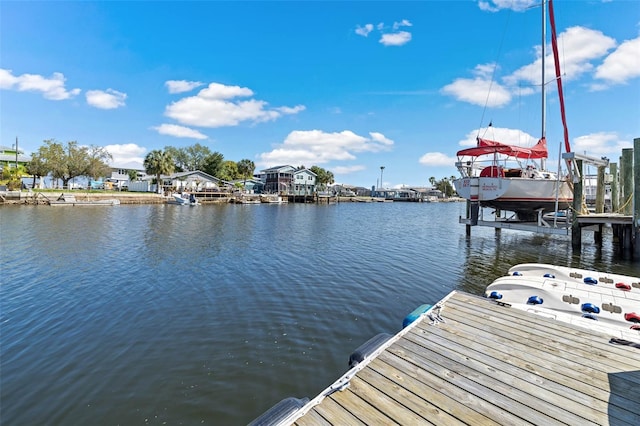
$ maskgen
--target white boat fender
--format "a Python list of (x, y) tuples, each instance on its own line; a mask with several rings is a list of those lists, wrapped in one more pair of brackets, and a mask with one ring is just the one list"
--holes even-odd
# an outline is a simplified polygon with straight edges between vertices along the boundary
[(585, 284), (592, 285), (597, 285), (599, 281), (591, 277), (585, 277), (583, 281), (584, 281)]
[(600, 308), (597, 306), (591, 303), (585, 303), (581, 305), (581, 311), (585, 313), (598, 314), (600, 313)]
[(529, 305), (534, 305), (543, 304), (543, 299), (538, 296), (534, 295), (528, 298), (527, 303)]
[(300, 398), (290, 397), (282, 400), (268, 410), (250, 423), (249, 426), (270, 426), (279, 424), (303, 407), (309, 402), (309, 398)]
[(349, 368), (353, 368), (361, 362), (368, 356), (372, 354), (392, 337), (392, 335), (385, 333), (381, 333), (376, 335), (360, 346), (350, 355), (349, 362)]

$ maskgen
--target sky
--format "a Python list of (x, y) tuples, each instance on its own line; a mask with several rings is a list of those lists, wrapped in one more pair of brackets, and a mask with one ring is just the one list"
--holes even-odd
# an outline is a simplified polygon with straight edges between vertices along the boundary
[[(143, 159), (151, 150), (200, 144), (232, 161), (251, 159), (259, 170), (278, 165), (317, 166), (333, 172), (337, 183), (368, 187), (428, 186), (429, 179), (456, 176), (456, 151), (474, 145), (478, 136), (531, 147), (542, 135), (541, 80), (541, 11), (537, 0), (343, 1), (98, 1), (0, 1), (0, 146), (18, 145), (28, 156), (49, 139), (103, 147), (113, 155), (113, 167), (142, 168)], [(640, 2), (635, 0), (554, 0), (554, 5), (571, 150), (618, 163), (623, 148), (632, 148), (634, 138), (640, 138)], [(563, 137), (552, 59), (546, 60), (546, 135), (550, 153), (549, 162), (556, 162)]]

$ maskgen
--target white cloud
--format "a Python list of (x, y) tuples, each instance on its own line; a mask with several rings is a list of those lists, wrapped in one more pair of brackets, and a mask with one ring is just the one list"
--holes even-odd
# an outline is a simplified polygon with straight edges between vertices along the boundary
[(235, 126), (244, 121), (255, 123), (274, 120), (286, 114), (295, 114), (304, 110), (304, 106), (268, 108), (268, 103), (261, 100), (252, 99), (241, 101), (233, 98), (253, 96), (253, 91), (245, 87), (233, 86), (227, 86), (217, 83), (211, 83), (208, 87), (203, 89), (195, 96), (187, 97), (172, 103), (165, 108), (165, 115), (185, 125), (214, 128), (228, 126)]
[(337, 166), (333, 168), (332, 169), (335, 175), (339, 174), (341, 175), (348, 174), (364, 170), (366, 169), (366, 167), (362, 165), (354, 165), (350, 166)]
[(12, 70), (4, 69), (0, 69), (0, 89), (23, 91), (40, 92), (44, 98), (51, 100), (63, 100), (71, 98), (79, 94), (81, 89), (75, 89), (67, 90), (65, 87), (65, 78), (63, 74), (56, 72), (49, 78), (34, 74), (24, 74), (17, 76), (13, 75)]
[(160, 134), (178, 137), (185, 138), (200, 139), (198, 140), (208, 139), (208, 137), (200, 132), (196, 130), (186, 127), (178, 125), (165, 123), (158, 126), (151, 128), (155, 130)]
[(192, 90), (203, 85), (204, 83), (196, 81), (176, 80), (170, 80), (165, 82), (165, 85), (170, 93), (173, 94), (187, 92)]
[(380, 133), (371, 132), (368, 138), (347, 130), (340, 132), (328, 133), (318, 130), (291, 132), (280, 146), (273, 150), (259, 155), (262, 164), (268, 167), (280, 164), (323, 164), (333, 161), (348, 161), (357, 159), (354, 153), (365, 152), (377, 152), (389, 150), (395, 143)]
[[(458, 100), (481, 106), (500, 107), (508, 104), (515, 95), (524, 96), (536, 93), (540, 87), (541, 53), (542, 49), (537, 45), (535, 61), (519, 68), (512, 73), (504, 76), (499, 83), (496, 75), (492, 75), (491, 64), (478, 65), (474, 70), (475, 78), (459, 78), (441, 89), (442, 93), (452, 96)], [(561, 61), (563, 80), (568, 81), (577, 79), (585, 74), (593, 71), (594, 67), (593, 62), (606, 55), (609, 50), (616, 46), (615, 40), (598, 31), (578, 26), (569, 28), (558, 36), (558, 40), (562, 54)], [(554, 59), (549, 46), (545, 59), (545, 81), (551, 81), (555, 78)], [(632, 71), (628, 71), (629, 75), (639, 72), (636, 67)], [(628, 55), (620, 55), (628, 61)], [(486, 94), (490, 94), (489, 100)]]
[(394, 22), (393, 26), (393, 30), (395, 31), (399, 29), (401, 27), (410, 27), (412, 26), (411, 22), (406, 19), (404, 19), (400, 22)]
[(632, 140), (623, 140), (614, 132), (599, 132), (574, 138), (572, 142), (572, 151), (580, 153), (585, 153), (590, 156), (601, 157), (603, 156), (609, 158), (611, 161), (616, 162), (623, 148), (633, 148)]
[(632, 79), (640, 76), (640, 37), (634, 39), (625, 41), (613, 52), (604, 60), (602, 64), (597, 67), (595, 73), (595, 78), (602, 79), (610, 83), (619, 84), (623, 84)]
[(399, 31), (401, 32), (383, 34), (378, 42), (386, 46), (401, 46), (409, 42), (412, 37), (411, 33), (404, 31)]
[(465, 138), (458, 142), (458, 145), (463, 148), (477, 146), (477, 137), (492, 140), (511, 145), (530, 147), (534, 145), (538, 142), (539, 139), (519, 129), (502, 128), (498, 127), (491, 126), (473, 130), (468, 133)]
[(472, 79), (460, 78), (442, 88), (440, 92), (452, 96), (458, 100), (481, 106), (487, 105), (489, 107), (501, 107), (509, 103), (512, 98), (510, 91), (505, 87), (494, 81), (492, 83), (492, 75), (495, 64), (482, 64), (476, 66), (474, 73), (476, 77)]
[(445, 154), (438, 152), (430, 152), (432, 153), (427, 153), (420, 157), (419, 162), (420, 164), (430, 166), (450, 166), (456, 162), (456, 157), (450, 157)]
[(127, 144), (118, 144), (108, 145), (104, 147), (113, 157), (111, 164), (113, 167), (124, 168), (142, 169), (146, 148), (140, 146), (132, 143)]
[[(558, 36), (558, 41), (562, 54), (560, 59), (563, 80), (568, 81), (577, 79), (586, 73), (591, 72), (594, 68), (593, 61), (602, 57), (617, 44), (612, 37), (605, 36), (602, 32), (578, 26), (569, 28)], [(506, 85), (513, 87), (524, 84), (539, 86), (540, 82), (541, 58), (541, 48), (536, 46), (537, 57), (534, 62), (522, 67), (503, 79)], [(545, 81), (552, 81), (555, 77), (554, 61), (550, 46), (548, 46), (545, 61)]]
[(510, 9), (516, 11), (522, 11), (539, 4), (539, 0), (481, 0), (477, 2), (480, 9), (485, 11), (496, 12), (503, 9)]
[(128, 96), (126, 94), (109, 88), (105, 91), (99, 90), (93, 90), (87, 91), (85, 95), (88, 104), (94, 107), (102, 109), (115, 109), (119, 107), (125, 106), (125, 100)]
[[(390, 27), (385, 27), (383, 22), (375, 25), (375, 29), (381, 33), (379, 42), (385, 46), (401, 46), (412, 40), (412, 34), (406, 31), (397, 31), (403, 27), (413, 27), (412, 23), (408, 19), (404, 19), (393, 23), (391, 28), (392, 32), (388, 32)], [(363, 26), (357, 26), (355, 32), (359, 35), (366, 37), (374, 30), (374, 25), (370, 23)]]
[(362, 36), (367, 37), (372, 30), (373, 32), (373, 24), (366, 24), (365, 26), (361, 27), (362, 26), (357, 26), (355, 32), (357, 34)]

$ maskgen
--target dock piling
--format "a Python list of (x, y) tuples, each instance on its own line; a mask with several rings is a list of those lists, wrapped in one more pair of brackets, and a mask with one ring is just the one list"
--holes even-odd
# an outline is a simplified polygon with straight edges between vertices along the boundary
[[(582, 211), (583, 187), (582, 178), (576, 182), (574, 182), (573, 209), (574, 216), (580, 214)], [(581, 227), (577, 220), (573, 220), (572, 223), (571, 239), (573, 248), (580, 248), (582, 243), (581, 234)], [(583, 160), (576, 160), (576, 172), (579, 176), (583, 175)]]
[(634, 173), (633, 182), (634, 180), (633, 188), (634, 186), (633, 194), (634, 200), (633, 215), (634, 241), (634, 255), (638, 258), (640, 258), (640, 188), (640, 138), (634, 138)]

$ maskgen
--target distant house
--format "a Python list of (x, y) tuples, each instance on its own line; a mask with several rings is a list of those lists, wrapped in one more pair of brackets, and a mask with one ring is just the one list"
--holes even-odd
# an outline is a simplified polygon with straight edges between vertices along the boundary
[(24, 166), (31, 161), (31, 157), (25, 156), (23, 151), (18, 149), (17, 152), (15, 147), (11, 147), (5, 146), (0, 145), (0, 164), (2, 168), (7, 166), (10, 168), (15, 168), (17, 163), (18, 166)]
[(372, 196), (385, 198), (386, 200), (401, 201), (419, 201), (422, 199), (419, 192), (413, 189), (405, 188), (396, 189), (392, 189), (378, 188), (373, 192)]
[[(231, 183), (223, 181), (204, 172), (200, 171), (189, 171), (185, 172), (180, 172), (169, 175), (161, 175), (161, 184), (164, 191), (176, 191), (180, 192), (187, 191), (219, 191), (223, 187), (227, 187)], [(134, 191), (155, 192), (155, 185), (149, 184), (156, 177), (151, 175), (147, 175), (138, 182), (129, 184), (129, 190)]]
[(249, 193), (259, 194), (264, 191), (264, 183), (259, 179), (251, 178), (253, 179), (243, 179), (235, 180), (231, 182), (234, 186), (237, 184), (242, 185), (245, 191)]
[(288, 165), (278, 166), (262, 170), (260, 176), (264, 183), (264, 193), (291, 193), (294, 179), (293, 178), (296, 168)]
[(293, 174), (293, 189), (289, 192), (294, 195), (313, 195), (316, 190), (316, 185), (317, 175), (309, 169), (302, 169), (296, 170)]

